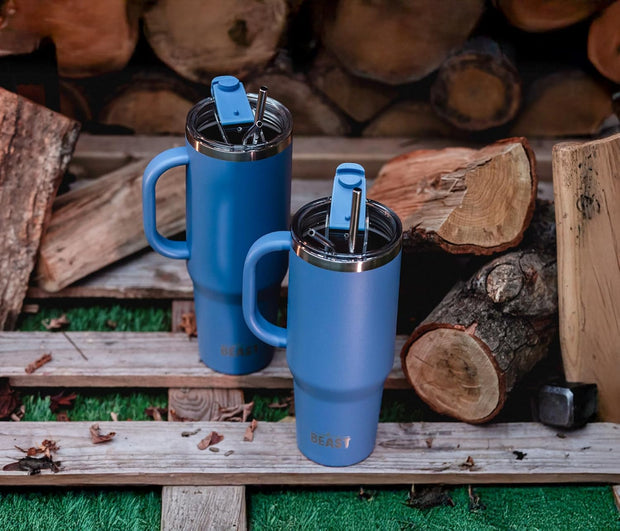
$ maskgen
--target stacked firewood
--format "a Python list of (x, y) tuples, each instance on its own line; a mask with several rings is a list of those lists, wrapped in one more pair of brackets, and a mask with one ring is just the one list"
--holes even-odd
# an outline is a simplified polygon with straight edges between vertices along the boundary
[(495, 137), (592, 135), (600, 131), (611, 114), (611, 96), (620, 80), (620, 0), (492, 0), (467, 0), (394, 2), (389, 0), (279, 0), (218, 2), (214, 0), (112, 0), (98, 4), (82, 0), (39, 2), (28, 0), (7, 0), (1, 4), (0, 46), (4, 53), (29, 53), (46, 39), (54, 42), (59, 75), (61, 111), (83, 122), (122, 126), (138, 133), (182, 133), (185, 115), (194, 102), (209, 94), (209, 83), (216, 74), (233, 74), (243, 79), (251, 90), (263, 84), (293, 111), (296, 134), (387, 136), (457, 136), (487, 130)]

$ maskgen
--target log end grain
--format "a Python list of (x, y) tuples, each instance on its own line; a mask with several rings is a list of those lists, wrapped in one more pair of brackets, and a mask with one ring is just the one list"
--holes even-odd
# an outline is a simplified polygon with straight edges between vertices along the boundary
[(591, 24), (588, 36), (588, 42), (587, 46), (589, 59), (601, 74), (616, 83), (620, 83), (620, 1), (616, 1), (604, 10), (599, 17), (595, 18)]

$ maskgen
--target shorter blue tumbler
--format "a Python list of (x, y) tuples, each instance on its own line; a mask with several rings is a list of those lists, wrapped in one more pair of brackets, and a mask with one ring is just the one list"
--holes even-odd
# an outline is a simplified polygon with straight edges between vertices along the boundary
[[(402, 226), (396, 214), (380, 203), (365, 200), (364, 168), (356, 164), (343, 164), (337, 169), (332, 197), (317, 200), (302, 207), (293, 218), (290, 232), (275, 232), (259, 238), (250, 249), (245, 262), (243, 284), (243, 311), (248, 327), (262, 340), (272, 345), (287, 348), (287, 359), (294, 381), (298, 447), (305, 456), (318, 463), (330, 466), (347, 466), (365, 459), (374, 449), (383, 385), (393, 365), (395, 345)], [(256, 269), (261, 258), (271, 252), (289, 251), (288, 323), (286, 329), (274, 325), (265, 318), (257, 307)], [(356, 206), (353, 199), (361, 196)]]

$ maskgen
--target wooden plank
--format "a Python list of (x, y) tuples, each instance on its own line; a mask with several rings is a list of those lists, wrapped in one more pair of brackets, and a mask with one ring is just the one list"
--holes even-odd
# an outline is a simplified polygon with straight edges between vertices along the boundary
[[(165, 387), (250, 388), (292, 388), (292, 381), (284, 349), (277, 349), (273, 360), (268, 367), (256, 373), (234, 376), (218, 373), (208, 368), (199, 359), (196, 338), (188, 339), (184, 333), (126, 332), (71, 332), (63, 333), (41, 332), (0, 332), (0, 377), (9, 377), (12, 385), (20, 387), (55, 386), (80, 387)], [(407, 336), (397, 336), (393, 369), (386, 382), (386, 388), (410, 388), (404, 377), (400, 365), (400, 350)], [(46, 352), (52, 353), (52, 361), (31, 374), (25, 372), (25, 367)]]
[(49, 221), (52, 205), (75, 144), (79, 129), (78, 123), (24, 98), (0, 88), (0, 224), (2, 235), (0, 241), (0, 329), (12, 329), (15, 325), (27, 290), (29, 278), (34, 267), (40, 240)]
[[(592, 423), (582, 429), (557, 436), (557, 430), (535, 423), (514, 423), (477, 426), (460, 423), (387, 423), (379, 425), (375, 451), (367, 460), (349, 467), (325, 467), (314, 463), (302, 456), (297, 447), (294, 423), (258, 423), (253, 443), (242, 441), (246, 427), (243, 423), (99, 422), (102, 432), (116, 431), (116, 436), (111, 443), (92, 445), (89, 434), (90, 422), (22, 422), (18, 423), (0, 423), (0, 467), (24, 456), (14, 445), (27, 449), (45, 439), (55, 440), (61, 448), (56, 455), (64, 469), (58, 473), (47, 471), (33, 477), (22, 471), (0, 471), (0, 485), (245, 485), (262, 484), (333, 485), (437, 483), (451, 484), (608, 482), (617, 483), (620, 479), (620, 424)], [(225, 436), (217, 446), (218, 452), (197, 450), (197, 442), (213, 430)], [(199, 430), (196, 435), (183, 437), (181, 433)]]
[(162, 508), (161, 531), (180, 531), (211, 530), (223, 531), (228, 530), (237, 530), (241, 531), (247, 529), (245, 491), (245, 486), (222, 486), (212, 487), (190, 486), (179, 486), (175, 487), (163, 486), (162, 491)]
[(558, 257), (558, 288), (560, 333), (564, 370), (569, 381), (595, 382), (598, 386), (599, 404), (599, 419), (620, 423), (620, 349), (620, 260), (620, 133), (606, 138), (584, 143), (560, 143), (554, 149), (554, 178)]
[[(376, 176), (381, 166), (391, 158), (414, 149), (438, 149), (457, 146), (472, 147), (483, 147), (479, 144), (467, 143), (457, 139), (376, 138), (310, 137), (296, 136), (294, 140), (293, 161), (293, 175), (298, 179), (323, 179), (333, 175), (338, 164), (349, 161), (362, 164), (366, 169), (367, 175), (372, 178)], [(149, 158), (168, 148), (184, 145), (184, 138), (176, 136), (87, 135), (80, 135), (73, 162), (82, 169), (81, 174), (92, 177), (104, 172), (111, 171), (134, 159)], [(551, 180), (551, 152), (555, 139), (528, 139), (536, 155), (538, 176), (542, 180)]]

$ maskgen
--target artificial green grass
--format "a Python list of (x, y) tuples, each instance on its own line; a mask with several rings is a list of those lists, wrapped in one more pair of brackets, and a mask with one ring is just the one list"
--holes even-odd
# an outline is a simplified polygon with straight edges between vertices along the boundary
[[(444, 506), (425, 510), (410, 508), (405, 504), (408, 488), (372, 488), (371, 499), (359, 499), (357, 488), (292, 488), (248, 487), (248, 516), (251, 529), (262, 530), (319, 529), (356, 530), (376, 529), (533, 530), (620, 530), (620, 518), (609, 486), (552, 486), (518, 487), (475, 487), (486, 509), (470, 511), (466, 486), (449, 489), (456, 506)], [(19, 531), (42, 530), (49, 531), (74, 530), (158, 530), (161, 514), (161, 489), (111, 489), (0, 490), (0, 529)], [(38, 314), (25, 317), (20, 324), (21, 330), (45, 330), (40, 321), (66, 313), (70, 321), (69, 330), (109, 330), (108, 321), (115, 321), (116, 330), (165, 331), (170, 330), (170, 310), (160, 304), (147, 305), (124, 303), (82, 306), (78, 304), (42, 308)], [(109, 392), (111, 391), (76, 390), (78, 397), (68, 414), (73, 421), (109, 420), (111, 411), (117, 413), (120, 419), (147, 420), (144, 409), (149, 406), (165, 407), (166, 390)], [(435, 416), (409, 391), (387, 391), (382, 405), (381, 420), (385, 422), (406, 422), (418, 420), (435, 420)], [(288, 409), (270, 409), (268, 404), (284, 400), (291, 392), (246, 391), (246, 399), (255, 400), (254, 415), (259, 421), (279, 421), (288, 414)], [(49, 392), (42, 390), (22, 396), (26, 407), (26, 420), (53, 420), (56, 416), (49, 411)]]

